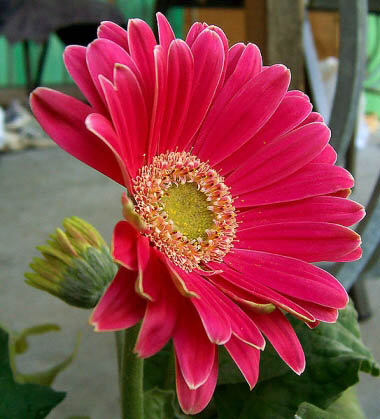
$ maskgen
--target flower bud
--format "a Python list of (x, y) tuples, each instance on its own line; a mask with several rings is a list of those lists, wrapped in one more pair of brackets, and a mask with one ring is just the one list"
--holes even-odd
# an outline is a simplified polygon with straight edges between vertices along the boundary
[(109, 249), (101, 235), (92, 225), (77, 217), (71, 217), (64, 220), (63, 224), (65, 231), (58, 228), (46, 245), (36, 247), (42, 254), (43, 258), (34, 258), (30, 266), (34, 272), (25, 272), (26, 283), (36, 288), (46, 291), (73, 306), (84, 308), (91, 308), (95, 306), (109, 283), (113, 280), (117, 271), (117, 265), (113, 260)]

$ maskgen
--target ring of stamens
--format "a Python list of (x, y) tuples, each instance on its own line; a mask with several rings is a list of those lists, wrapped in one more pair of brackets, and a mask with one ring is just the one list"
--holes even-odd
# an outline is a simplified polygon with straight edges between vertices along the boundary
[(142, 167), (134, 181), (134, 195), (136, 202), (136, 210), (143, 219), (147, 226), (145, 233), (157, 247), (167, 255), (175, 264), (188, 271), (198, 268), (210, 261), (222, 262), (225, 255), (232, 249), (237, 227), (235, 209), (229, 189), (224, 183), (224, 179), (206, 163), (187, 152), (169, 152), (154, 157), (152, 164)]

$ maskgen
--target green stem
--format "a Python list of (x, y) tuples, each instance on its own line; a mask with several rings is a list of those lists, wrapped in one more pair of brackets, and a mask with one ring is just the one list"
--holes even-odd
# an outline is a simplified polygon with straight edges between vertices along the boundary
[(116, 331), (115, 334), (116, 345), (117, 355), (117, 360), (119, 379), (119, 383), (121, 379), (121, 370), (122, 356), (123, 350), (124, 332), (122, 331)]
[(132, 328), (128, 329), (123, 332), (124, 336), (124, 341), (121, 362), (120, 384), (121, 390), (121, 397), (122, 419), (143, 419), (144, 414), (143, 411), (143, 359), (137, 357), (137, 356), (133, 351), (138, 334), (140, 325), (137, 325)]

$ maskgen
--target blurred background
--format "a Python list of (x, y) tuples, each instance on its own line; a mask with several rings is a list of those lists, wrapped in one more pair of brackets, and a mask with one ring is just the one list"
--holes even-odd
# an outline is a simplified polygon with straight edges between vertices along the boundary
[[(1, 228), (0, 251), (0, 324), (15, 331), (45, 322), (59, 323), (63, 331), (33, 338), (30, 351), (19, 358), (19, 368), (24, 372), (43, 370), (65, 358), (74, 349), (77, 331), (82, 332), (82, 341), (75, 364), (58, 376), (53, 388), (68, 392), (66, 399), (47, 417), (56, 419), (87, 415), (93, 419), (117, 418), (119, 414), (116, 360), (113, 334), (96, 334), (88, 324), (89, 311), (71, 308), (55, 298), (25, 285), (23, 276), (32, 258), (38, 255), (35, 246), (43, 243), (67, 216), (75, 215), (90, 221), (110, 243), (114, 224), (121, 218), (120, 187), (105, 177), (81, 164), (59, 149), (44, 133), (32, 116), (28, 104), (28, 94), (38, 85), (48, 86), (78, 97), (82, 97), (64, 67), (62, 54), (66, 44), (86, 45), (96, 37), (96, 29), (100, 21), (111, 20), (125, 27), (129, 18), (140, 17), (155, 27), (154, 13), (159, 10), (167, 15), (177, 36), (183, 38), (193, 21), (203, 21), (223, 27), (231, 44), (243, 41), (256, 43), (262, 49), (264, 64), (285, 63), (292, 71), (292, 88), (306, 91), (312, 98), (316, 110), (322, 113), (332, 130), (332, 142), (340, 157), (339, 163), (353, 171), (357, 180), (352, 197), (368, 207), (368, 217), (357, 228), (363, 237), (364, 253), (362, 260), (351, 264), (328, 266), (350, 291), (359, 313), (363, 339), (379, 361), (380, 357), (380, 265), (380, 181), (380, 0), (240, 0), (0, 0), (0, 212)], [(365, 376), (358, 387), (359, 398), (367, 418), (380, 418), (379, 384), (370, 376)]]

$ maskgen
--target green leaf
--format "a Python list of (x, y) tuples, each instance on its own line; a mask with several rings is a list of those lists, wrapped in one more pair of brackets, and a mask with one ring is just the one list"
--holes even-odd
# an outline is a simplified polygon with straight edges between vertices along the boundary
[(144, 390), (146, 391), (157, 387), (166, 389), (175, 387), (175, 375), (174, 356), (172, 344), (171, 342), (155, 355), (144, 360)]
[(42, 325), (38, 325), (30, 328), (24, 329), (17, 337), (17, 335), (12, 339), (14, 346), (15, 354), (21, 354), (25, 352), (29, 347), (27, 339), (30, 335), (37, 335), (46, 333), (52, 331), (59, 331), (62, 329), (58, 325), (54, 324), (44, 324)]
[(144, 395), (144, 415), (145, 419), (158, 419), (177, 418), (176, 413), (174, 407), (175, 396), (174, 391), (170, 390), (163, 390), (156, 388), (147, 391)]
[(311, 404), (306, 402), (303, 402), (298, 409), (296, 414), (295, 417), (297, 419), (342, 419), (342, 417), (329, 412), (325, 410), (319, 408), (314, 405)]
[(358, 400), (355, 387), (351, 387), (342, 393), (343, 394), (325, 410), (319, 408), (307, 402), (302, 403), (299, 407), (296, 414), (296, 418), (303, 419), (366, 419)]
[(10, 364), (9, 347), (9, 334), (4, 330), (0, 328), (0, 418), (25, 419), (41, 419), (46, 417), (50, 411), (64, 399), (66, 393), (61, 392), (57, 392), (48, 387), (35, 384), (19, 384), (14, 379)]
[(334, 414), (340, 416), (344, 419), (365, 419), (365, 415), (362, 409), (358, 399), (355, 387), (351, 387), (342, 393), (343, 394), (334, 402), (329, 406), (327, 410), (330, 414)]
[(379, 367), (368, 350), (361, 341), (356, 313), (351, 303), (346, 310), (340, 312), (339, 321), (335, 324), (320, 324), (317, 329), (311, 330), (297, 319), (290, 319), (299, 337), (306, 354), (307, 364), (305, 372), (299, 377), (289, 369), (279, 357), (271, 345), (267, 345), (267, 349), (263, 353), (260, 368), (260, 379), (253, 391), (249, 392), (247, 385), (238, 383), (238, 379), (231, 366), (222, 363), (220, 380), (215, 395), (215, 399), (218, 411), (218, 418), (251, 418), (254, 411), (255, 418), (292, 418), (301, 404), (306, 402), (324, 410), (337, 399), (342, 392), (359, 381), (359, 372), (363, 371), (378, 377), (380, 371)]

